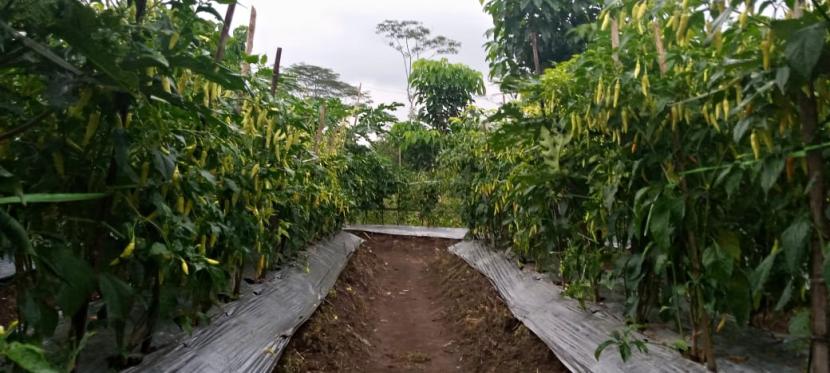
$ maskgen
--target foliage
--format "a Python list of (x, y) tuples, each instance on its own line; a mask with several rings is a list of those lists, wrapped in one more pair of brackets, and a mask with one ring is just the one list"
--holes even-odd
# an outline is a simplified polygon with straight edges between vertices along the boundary
[(307, 97), (324, 99), (337, 98), (341, 98), (358, 99), (358, 95), (366, 104), (367, 92), (361, 92), (354, 86), (340, 80), (340, 75), (328, 68), (302, 63), (295, 64), (284, 70), (289, 79), (293, 79), (297, 87), (297, 91), (301, 97)]
[(491, 70), (491, 78), (497, 78), (508, 81), (516, 77), (526, 76), (534, 71), (532, 39), (534, 33), (538, 35), (538, 42), (540, 62), (543, 69), (553, 66), (555, 63), (567, 60), (573, 55), (582, 51), (585, 47), (585, 38), (574, 32), (579, 26), (592, 23), (601, 9), (600, 2), (588, 0), (565, 1), (561, 0), (481, 0), (484, 9), (492, 18), (493, 26), (487, 33), (489, 39), (485, 45)]
[(361, 143), (370, 144), (378, 140), (387, 132), (387, 128), (393, 123), (397, 122), (397, 118), (392, 112), (404, 105), (397, 103), (390, 104), (381, 104), (374, 107), (363, 105), (356, 107), (353, 116), (354, 124), (348, 128), (349, 133), (347, 137), (349, 140), (348, 144), (356, 144)]
[(419, 122), (398, 122), (392, 126), (385, 138), (386, 145), (391, 148), (391, 156), (398, 159), (399, 166), (412, 170), (427, 171), (433, 169), (434, 165), (435, 159), (441, 147), (441, 134), (436, 130), (431, 129)]
[(599, 345), (596, 349), (594, 354), (597, 361), (599, 359), (602, 353), (606, 348), (612, 345), (616, 345), (622, 360), (624, 363), (630, 359), (632, 352), (632, 346), (641, 352), (646, 353), (648, 352), (646, 342), (637, 338), (633, 333), (637, 329), (638, 325), (628, 325), (621, 330), (617, 330), (613, 331), (610, 338)]
[[(422, 58), (431, 58), (437, 55), (457, 54), (462, 43), (441, 35), (432, 36), (432, 32), (419, 21), (409, 20), (386, 20), (376, 25), (376, 33), (384, 37), (390, 47), (396, 50), (402, 56), (407, 84), (407, 96), (410, 106), (411, 113), (414, 113), (414, 98), (409, 81), (414, 62)], [(428, 53), (432, 55), (424, 56)]]
[(0, 325), (0, 359), (6, 359), (21, 368), (27, 371), (41, 373), (58, 372), (51, 365), (47, 359), (42, 349), (37, 346), (16, 341), (9, 341), (18, 323), (14, 322), (7, 329)]
[[(674, 321), (679, 333), (692, 337), (690, 354), (715, 369), (712, 334), (716, 322), (731, 314), (739, 324), (747, 324), (755, 312), (780, 311), (811, 305), (813, 320), (826, 318), (826, 284), (830, 266), (821, 244), (827, 240), (826, 191), (829, 96), (827, 19), (819, 8), (794, 8), (780, 1), (687, 1), (683, 2), (627, 1), (608, 3), (584, 52), (548, 70), (539, 82), (526, 82), (522, 100), (505, 105), (486, 123), (477, 118), (463, 118), (465, 130), (453, 131), (439, 167), (457, 175), (455, 193), (462, 201), (464, 219), (476, 235), (511, 245), (520, 254), (560, 271), (570, 295), (591, 300), (601, 286), (622, 290), (626, 297), (627, 317), (637, 322)], [(812, 322), (813, 351), (827, 349), (821, 324)], [(620, 45), (612, 48), (611, 19), (619, 24)], [(813, 360), (813, 368), (829, 366)]]
[(363, 211), (380, 209), (384, 207), (384, 200), (398, 192), (403, 181), (400, 177), (399, 173), (395, 172), (390, 160), (366, 147), (354, 145), (349, 152), (350, 161), (348, 166), (341, 176), (342, 183), (354, 209)]
[(446, 176), (442, 170), (436, 167), (437, 158), (448, 137), (437, 130), (429, 128), (420, 122), (397, 122), (376, 141), (370, 145), (379, 156), (392, 161), (392, 174), (397, 181), (394, 191), (390, 194), (377, 194), (383, 196), (371, 208), (363, 210), (363, 217), (359, 213), (355, 216), (360, 222), (381, 224), (393, 222), (400, 224), (436, 226), (460, 226), (458, 199), (448, 192), (447, 181), (453, 179)]
[(486, 91), (481, 73), (461, 64), (451, 64), (446, 59), (436, 60), (422, 60), (415, 61), (409, 80), (409, 84), (415, 91), (414, 95), (416, 104), (420, 106), (418, 117), (443, 133), (448, 130), (450, 118), (458, 116), (466, 106), (474, 101), (473, 95), (483, 95)]
[[(80, 2), (72, 0), (40, 0), (25, 2), (6, 2), (0, 28), (0, 99), (0, 190), (2, 194), (0, 254), (15, 257), (20, 323), (13, 329), (20, 340), (3, 346), (12, 348), (53, 338), (59, 321), (72, 327), (70, 345), (81, 346), (87, 331), (111, 329), (120, 357), (137, 350), (150, 351), (154, 333), (162, 324), (175, 323), (187, 330), (202, 319), (213, 304), (237, 296), (246, 266), (258, 276), (291, 258), (308, 243), (339, 229), (355, 199), (356, 185), (343, 185), (343, 177), (363, 163), (359, 156), (349, 156), (347, 119), (357, 114), (368, 129), (389, 118), (384, 109), (348, 107), (337, 100), (305, 101), (283, 92), (271, 97), (267, 79), (241, 77), (238, 72), (242, 58), (243, 31), (228, 39), (226, 60), (221, 64), (213, 60), (221, 27), (211, 19), (221, 19), (212, 2), (185, 0), (158, 2)], [(26, 356), (36, 356), (39, 350), (25, 346)], [(92, 309), (100, 310), (93, 322), (88, 316)], [(319, 115), (322, 104), (329, 108), (324, 118)], [(249, 62), (265, 63), (265, 58), (249, 58)]]

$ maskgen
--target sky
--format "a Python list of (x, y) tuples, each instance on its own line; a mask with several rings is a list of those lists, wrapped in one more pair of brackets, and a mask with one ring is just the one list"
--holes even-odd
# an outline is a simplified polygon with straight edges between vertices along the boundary
[[(299, 62), (330, 68), (341, 75), (341, 80), (370, 91), (374, 103), (393, 102), (406, 103), (406, 83), (403, 61), (399, 53), (387, 45), (383, 38), (375, 33), (375, 25), (387, 19), (420, 21), (436, 35), (443, 35), (462, 43), (459, 54), (446, 56), (450, 61), (463, 63), (481, 72), (486, 79), (488, 69), (483, 45), (486, 40), (484, 34), (492, 25), (492, 19), (484, 13), (478, 0), (269, 0), (239, 0), (233, 20), (234, 27), (248, 24), (251, 6), (256, 7), (257, 19), (253, 54), (267, 54), (271, 64), (278, 46), (283, 48), (281, 66), (286, 67)], [(486, 108), (496, 107), (502, 98), (496, 86), (488, 82), (486, 95), (476, 99), (476, 104)], [(400, 109), (397, 116), (404, 117), (408, 110)]]

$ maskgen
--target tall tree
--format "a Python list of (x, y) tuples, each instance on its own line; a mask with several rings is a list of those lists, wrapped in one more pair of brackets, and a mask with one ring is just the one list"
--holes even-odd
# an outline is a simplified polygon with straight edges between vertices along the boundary
[(447, 59), (435, 60), (420, 59), (414, 63), (409, 82), (415, 92), (414, 97), (420, 108), (418, 115), (420, 119), (428, 123), (434, 128), (445, 132), (449, 129), (449, 118), (458, 116), (466, 106), (473, 102), (475, 95), (484, 95), (485, 89), (482, 74), (463, 64), (450, 64)]
[(410, 77), (413, 67), (413, 62), (429, 54), (426, 58), (430, 58), (440, 55), (457, 54), (461, 46), (460, 42), (440, 35), (432, 36), (431, 31), (420, 22), (411, 20), (385, 20), (377, 25), (376, 33), (383, 36), (387, 41), (388, 45), (400, 53), (403, 60), (407, 83), (407, 97), (410, 107), (410, 116), (414, 116), (414, 98), (410, 83)]
[[(484, 10), (493, 18), (493, 27), (487, 31), (488, 40), (485, 44), (487, 52), (487, 59), (490, 65), (490, 77), (509, 82), (511, 77), (525, 76), (551, 66), (557, 62), (567, 60), (574, 54), (581, 52), (585, 46), (585, 40), (571, 31), (579, 26), (594, 22), (601, 9), (599, 0), (544, 0), (526, 1), (504, 0), (482, 0)], [(534, 62), (535, 58), (538, 62), (538, 67)]]
[(286, 69), (285, 74), (295, 81), (297, 93), (305, 97), (318, 98), (352, 98), (357, 99), (358, 95), (362, 97), (361, 101), (365, 102), (369, 92), (362, 92), (356, 87), (341, 80), (340, 74), (328, 68), (302, 63), (292, 65)]

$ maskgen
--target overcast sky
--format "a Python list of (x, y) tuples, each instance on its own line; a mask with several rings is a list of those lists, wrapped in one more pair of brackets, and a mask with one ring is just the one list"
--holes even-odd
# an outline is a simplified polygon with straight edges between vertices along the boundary
[[(401, 56), (384, 42), (382, 37), (375, 34), (375, 25), (387, 19), (420, 21), (434, 32), (462, 42), (460, 54), (447, 56), (450, 61), (464, 63), (483, 73), (486, 80), (488, 70), (483, 45), (485, 41), (484, 33), (492, 24), (491, 18), (484, 13), (478, 0), (251, 0), (240, 0), (234, 15), (233, 26), (248, 25), (251, 5), (257, 9), (257, 22), (254, 46), (254, 54), (267, 54), (271, 63), (278, 46), (283, 48), (282, 66), (303, 62), (330, 68), (340, 74), (343, 80), (356, 86), (360, 84), (370, 91), (375, 103), (396, 101), (406, 103), (404, 67)], [(477, 99), (477, 105), (492, 108), (502, 99), (496, 87), (488, 83), (487, 96)], [(405, 115), (406, 110), (401, 110), (398, 115)]]

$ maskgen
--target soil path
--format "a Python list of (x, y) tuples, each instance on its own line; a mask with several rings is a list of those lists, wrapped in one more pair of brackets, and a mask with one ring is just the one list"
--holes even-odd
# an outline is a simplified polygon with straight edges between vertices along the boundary
[(435, 252), (447, 246), (445, 242), (437, 240), (416, 240), (392, 236), (372, 243), (376, 248), (375, 252), (383, 264), (384, 270), (378, 272), (375, 278), (382, 294), (368, 305), (376, 312), (375, 328), (379, 348), (374, 350), (371, 357), (375, 371), (407, 368), (417, 366), (424, 371), (433, 372), (447, 372), (460, 370), (459, 358), (450, 347), (461, 338), (442, 316), (442, 311), (448, 306), (444, 304), (440, 288), (436, 286), (440, 281), (440, 274), (434, 270)]
[(293, 337), (276, 371), (289, 373), (312, 372), (428, 372), (432, 373), (466, 372), (510, 373), (515, 372), (567, 372), (548, 348), (510, 313), (488, 281), (482, 275), (446, 250), (455, 240), (360, 234), (367, 239), (355, 254), (322, 305), (311, 318)]

